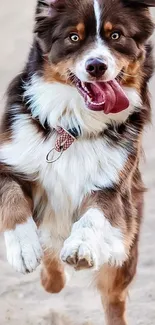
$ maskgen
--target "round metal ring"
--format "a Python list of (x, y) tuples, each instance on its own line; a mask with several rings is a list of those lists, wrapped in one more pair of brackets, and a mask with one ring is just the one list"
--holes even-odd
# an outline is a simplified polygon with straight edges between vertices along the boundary
[(57, 156), (54, 160), (52, 155), (52, 159), (50, 161), (50, 156), (53, 151), (53, 156), (54, 155), (54, 151), (56, 151), (57, 152), (55, 148), (51, 149), (47, 155), (46, 158), (46, 162), (49, 163), (53, 163), (57, 161), (57, 159), (58, 161), (61, 156), (62, 156), (63, 152), (63, 146), (61, 150), (62, 151), (60, 151), (58, 156)]

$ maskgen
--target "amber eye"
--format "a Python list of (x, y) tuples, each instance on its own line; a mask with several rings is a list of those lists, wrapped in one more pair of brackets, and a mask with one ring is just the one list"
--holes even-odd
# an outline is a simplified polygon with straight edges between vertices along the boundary
[(71, 33), (70, 36), (69, 36), (71, 41), (74, 42), (79, 42), (80, 38), (78, 34), (74, 33)]
[(118, 40), (119, 39), (121, 35), (120, 32), (113, 32), (110, 36), (111, 39), (114, 40)]

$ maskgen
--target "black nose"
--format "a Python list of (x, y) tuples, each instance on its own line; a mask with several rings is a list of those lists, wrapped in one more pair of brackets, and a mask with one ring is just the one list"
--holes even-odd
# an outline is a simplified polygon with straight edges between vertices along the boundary
[(99, 78), (100, 77), (104, 74), (108, 67), (107, 66), (106, 61), (105, 63), (102, 59), (96, 58), (92, 58), (88, 60), (87, 59), (86, 66), (86, 71), (93, 77)]

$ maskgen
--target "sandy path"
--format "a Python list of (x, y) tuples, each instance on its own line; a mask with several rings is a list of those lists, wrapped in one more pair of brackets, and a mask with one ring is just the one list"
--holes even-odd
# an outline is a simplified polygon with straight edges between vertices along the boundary
[[(53, 314), (52, 310), (67, 315), (74, 320), (74, 325), (87, 323), (91, 319), (93, 325), (100, 325), (104, 323), (100, 300), (97, 292), (90, 291), (76, 287), (70, 288), (66, 288), (60, 295), (54, 296), (48, 294), (44, 292), (39, 283), (39, 270), (32, 275), (24, 276), (16, 274), (9, 266), (6, 261), (3, 239), (1, 235), (0, 240), (0, 325), (4, 325), (8, 324), (13, 325), (24, 325), (28, 324), (37, 325), (69, 325), (69, 321), (58, 315)], [(132, 325), (155, 325), (155, 256), (154, 252), (155, 246), (155, 174), (155, 148), (154, 144), (155, 132), (151, 126), (147, 130), (145, 137), (146, 164), (143, 166), (145, 182), (150, 191), (146, 195), (145, 218), (141, 239), (140, 250), (141, 252), (137, 277), (130, 293), (130, 297), (128, 305), (128, 316)], [(17, 1), (4, 0), (0, 12), (0, 31), (1, 49), (0, 54), (1, 58), (0, 63), (0, 97), (3, 93), (9, 80), (19, 71), (25, 59), (30, 43), (30, 33), (32, 26), (32, 17), (35, 0)], [(153, 91), (153, 81), (152, 86)]]

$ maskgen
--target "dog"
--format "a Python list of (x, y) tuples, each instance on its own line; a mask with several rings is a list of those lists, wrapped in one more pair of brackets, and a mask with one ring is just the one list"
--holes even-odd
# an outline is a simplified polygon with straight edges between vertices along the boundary
[(154, 27), (148, 7), (155, 6), (155, 0), (38, 0), (36, 10), (33, 42), (25, 68), (11, 83), (8, 89), (5, 110), (3, 114), (0, 149), (0, 229), (4, 234), (8, 261), (16, 271), (24, 273), (34, 271), (42, 259), (41, 281), (46, 291), (55, 293), (62, 290), (66, 284), (68, 269), (87, 270), (91, 276), (93, 282), (100, 292), (108, 325), (126, 325), (125, 306), (129, 286), (136, 273), (140, 227), (143, 215), (143, 198), (145, 190), (139, 168), (139, 164), (142, 148), (142, 136), (145, 125), (150, 121), (151, 108), (149, 99), (148, 84), (153, 72), (152, 46), (150, 40)]

